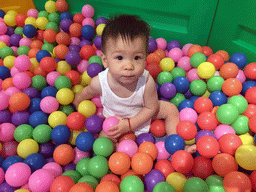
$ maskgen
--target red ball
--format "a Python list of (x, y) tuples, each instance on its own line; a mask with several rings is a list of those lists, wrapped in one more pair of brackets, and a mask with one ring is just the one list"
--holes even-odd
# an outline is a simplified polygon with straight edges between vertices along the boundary
[(80, 52), (80, 56), (85, 60), (89, 60), (90, 57), (94, 55), (95, 55), (95, 50), (92, 46), (88, 45), (84, 45), (81, 49)]
[(40, 67), (43, 68), (41, 69), (48, 73), (55, 70), (57, 68), (57, 64), (54, 58), (50, 57), (43, 57), (45, 58), (41, 59), (40, 63)]
[(27, 16), (23, 14), (19, 14), (15, 17), (16, 27), (24, 27), (25, 25), (25, 21), (27, 17)]
[(84, 14), (78, 13), (76, 13), (73, 17), (73, 21), (74, 23), (78, 23), (78, 24), (82, 25), (82, 21), (86, 18), (82, 15)]
[(176, 129), (177, 134), (181, 136), (184, 140), (189, 140), (194, 139), (197, 133), (197, 129), (196, 125), (193, 122), (186, 120), (182, 121), (181, 121), (177, 124)]
[(256, 104), (256, 87), (251, 87), (253, 88), (248, 89), (245, 94), (245, 98), (249, 104)]
[(213, 174), (214, 172), (212, 165), (212, 161), (210, 159), (200, 156), (199, 156), (194, 159), (194, 165), (192, 171), (194, 175), (195, 176), (200, 178), (204, 180), (209, 176)]
[(248, 104), (248, 106), (246, 110), (242, 115), (243, 115), (249, 118), (249, 119), (254, 115), (256, 115), (256, 105), (252, 104)]
[(145, 69), (149, 71), (149, 73), (153, 78), (155, 81), (157, 78), (157, 77), (161, 71), (161, 68), (159, 64), (151, 63), (152, 64), (148, 64)]
[(212, 63), (215, 67), (215, 70), (219, 70), (221, 67), (222, 66), (224, 65), (224, 59), (221, 55), (217, 54), (213, 54), (209, 56), (207, 60), (207, 62), (208, 62)]
[(170, 161), (166, 159), (164, 160), (158, 160), (155, 164), (154, 170), (155, 169), (156, 169), (160, 171), (165, 177), (165, 178), (170, 174), (173, 172), (175, 172), (175, 171), (172, 165), (171, 161)]
[(111, 181), (114, 182), (119, 188), (119, 186), (121, 182), (121, 180), (117, 175), (113, 174), (108, 174), (103, 177), (102, 178), (100, 181), (101, 182), (107, 181)]
[(74, 23), (70, 25), (69, 30), (71, 37), (80, 37), (81, 35), (81, 33), (82, 25), (78, 23)]
[(254, 170), (250, 175), (249, 177), (252, 184), (252, 187), (255, 192), (256, 190), (256, 170)]
[(188, 152), (184, 150), (181, 150), (177, 151), (172, 155), (171, 162), (174, 169), (178, 172), (185, 174), (189, 173), (192, 169), (194, 164), (194, 160), (191, 154)]
[(61, 12), (66, 12), (68, 9), (68, 3), (64, 0), (57, 0), (55, 4), (56, 10), (60, 11)]
[(4, 66), (3, 61), (4, 60), (0, 59), (0, 66)]
[(250, 130), (254, 133), (256, 133), (256, 115), (253, 115), (249, 120), (249, 126)]
[(62, 175), (58, 177), (52, 182), (50, 189), (51, 192), (69, 192), (69, 191), (75, 184), (72, 178), (68, 176), (64, 175)]
[(42, 41), (42, 43), (44, 39), (43, 35), (44, 31), (42, 30), (38, 30), (37, 32), (36, 39)]
[(252, 80), (256, 80), (256, 63), (254, 62), (255, 63), (251, 63), (245, 66), (244, 71), (245, 76), (250, 79)]
[(159, 137), (163, 137), (166, 133), (165, 126), (165, 122), (163, 120), (157, 119), (153, 121), (150, 126), (150, 131), (154, 136)]
[(201, 128), (203, 130), (207, 130), (211, 131), (215, 129), (216, 128), (218, 124), (218, 119), (217, 121), (216, 115), (212, 114), (214, 113), (208, 112), (203, 112), (198, 116), (197, 121), (197, 123), (200, 129)]
[(48, 42), (49, 43), (53, 43), (57, 40), (56, 39), (57, 32), (52, 29), (46, 29), (43, 34), (44, 40)]
[(77, 112), (74, 112), (69, 115), (68, 116), (66, 122), (68, 127), (72, 130), (80, 130), (85, 126), (85, 122), (86, 118), (81, 113)]
[(242, 141), (239, 136), (236, 135), (231, 133), (227, 133), (220, 137), (218, 141), (219, 141), (220, 147), (221, 152), (230, 154), (230, 155), (234, 156), (236, 151), (238, 147), (242, 145)]
[(194, 105), (194, 110), (199, 114), (203, 112), (211, 112), (213, 108), (213, 104), (211, 100), (209, 98), (205, 97), (199, 97), (199, 98), (195, 100)]
[(208, 46), (204, 46), (202, 47), (203, 53), (205, 56), (209, 56), (213, 54), (213, 50)]
[(219, 143), (214, 137), (210, 136), (203, 136), (199, 138), (196, 144), (196, 149), (200, 155), (206, 158), (211, 158), (215, 156), (219, 153), (220, 149), (220, 145)]
[(71, 80), (72, 86), (79, 84), (81, 80), (80, 73), (79, 72), (74, 70), (72, 70), (68, 71), (65, 75), (67, 77)]

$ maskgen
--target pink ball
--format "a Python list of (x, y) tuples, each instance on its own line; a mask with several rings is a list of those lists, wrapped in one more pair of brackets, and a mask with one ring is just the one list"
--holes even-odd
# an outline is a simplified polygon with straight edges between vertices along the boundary
[(59, 163), (54, 162), (50, 162), (46, 164), (41, 168), (49, 171), (52, 171), (53, 175), (54, 173), (54, 178), (56, 178), (62, 175), (63, 171), (61, 165), (57, 164)]
[(53, 112), (58, 110), (59, 106), (59, 104), (56, 98), (55, 98), (51, 96), (47, 96), (43, 98), (40, 103), (40, 107), (42, 111), (49, 114)]
[(79, 38), (75, 37), (71, 37), (70, 40), (70, 45), (80, 45), (80, 41), (81, 42)]
[(6, 158), (12, 156), (17, 155), (17, 150), (18, 142), (14, 141), (8, 141), (10, 142), (6, 142), (2, 143), (2, 151), (0, 152), (0, 156), (3, 156), (1, 157)]
[(91, 18), (85, 18), (82, 22), (82, 26), (87, 25), (89, 25), (93, 27), (94, 29), (95, 27), (95, 23), (93, 19)]
[(242, 84), (246, 81), (246, 77), (243, 71), (241, 70), (239, 70), (238, 75), (237, 73), (236, 79), (238, 79)]
[(26, 46), (30, 47), (30, 45), (32, 42), (33, 41), (29, 38), (22, 38), (19, 42), (19, 46)]
[(18, 73), (22, 72), (23, 71), (19, 71), (15, 66), (13, 66), (10, 71), (12, 77)]
[(158, 153), (157, 160), (162, 160), (167, 159), (172, 155), (170, 154), (169, 154), (165, 147), (165, 142), (163, 141), (157, 141), (159, 142), (155, 143), (156, 148), (157, 146)]
[(11, 96), (15, 93), (21, 92), (21, 90), (15, 87), (9, 87), (4, 93), (10, 97)]
[(16, 56), (18, 56), (17, 53), (18, 47), (14, 46), (11, 46), (11, 48), (12, 48), (14, 52), (14, 56), (18, 57)]
[(37, 18), (38, 17), (38, 13), (40, 13), (35, 9), (29, 9), (27, 12), (27, 16), (30, 17), (32, 17)]
[(16, 128), (15, 125), (14, 125), (11, 123), (2, 123), (0, 126), (0, 141), (6, 142), (11, 141), (14, 139), (14, 132)]
[(10, 96), (4, 92), (0, 92), (0, 110), (2, 110), (6, 109), (9, 105), (9, 100)]
[(136, 154), (138, 151), (138, 147), (136, 143), (135, 142), (135, 141), (128, 139), (124, 139), (126, 140), (122, 140), (119, 144), (117, 150), (119, 152), (123, 152), (127, 154), (131, 159), (135, 153)]
[(192, 67), (190, 63), (190, 57), (186, 56), (184, 56), (180, 58), (178, 62), (177, 67), (179, 67), (185, 70), (186, 72), (190, 70)]
[(105, 118), (103, 114), (103, 108), (101, 107), (99, 108), (97, 108), (96, 113), (97, 117), (98, 115), (103, 121)]
[(173, 59), (174, 62), (178, 62), (179, 60), (183, 55), (183, 53), (181, 49), (179, 48), (174, 48), (170, 50), (168, 54), (168, 58), (169, 56), (172, 60)]
[(27, 183), (31, 175), (31, 171), (30, 167), (26, 164), (22, 162), (18, 162), (10, 166), (7, 170), (5, 175), (5, 179), (8, 184), (13, 187), (19, 187)]
[(4, 80), (0, 79), (0, 92), (2, 89), (2, 81)]
[(34, 192), (46, 192), (50, 191), (50, 187), (54, 179), (54, 175), (53, 172), (45, 169), (40, 169), (38, 170), (37, 170), (30, 176), (29, 181), (29, 185), (30, 189)]
[(23, 72), (29, 70), (31, 66), (31, 62), (28, 56), (26, 55), (21, 55), (17, 57), (14, 61), (14, 65), (19, 71)]
[(3, 168), (0, 167), (0, 184), (4, 181), (5, 175)]
[(88, 69), (86, 68), (90, 65), (88, 65), (88, 61), (86, 60), (81, 60), (81, 61), (77, 66), (77, 70), (80, 71), (78, 72), (82, 74), (83, 73)]
[(0, 21), (1, 23), (5, 23), (3, 18), (0, 17)]
[(189, 43), (187, 44), (185, 44), (182, 49), (184, 55), (187, 56), (188, 54), (188, 52), (189, 48), (194, 44)]
[(103, 123), (103, 131), (107, 134), (111, 133), (113, 131), (108, 131), (108, 129), (114, 126), (119, 124), (119, 120), (114, 116), (109, 116), (111, 117), (106, 118)]
[(25, 73), (21, 72), (22, 73), (19, 73), (15, 75), (14, 74), (13, 80), (13, 84), (14, 84), (16, 88), (20, 89), (24, 89), (28, 88), (31, 84), (31, 79), (29, 75)]
[(228, 125), (220, 124), (222, 125), (217, 126), (215, 130), (214, 131), (214, 136), (215, 136), (218, 141), (220, 137), (228, 133), (236, 134), (234, 129), (232, 129), (234, 128)]
[(0, 41), (2, 41), (8, 46), (12, 45), (11, 44), (10, 41), (10, 37), (7, 35), (0, 35)]
[(197, 122), (197, 118), (198, 116), (195, 110), (191, 108), (185, 108), (181, 110), (179, 114), (179, 119), (180, 121), (184, 121), (187, 120), (192, 122), (195, 123)]
[(157, 49), (160, 49), (165, 50), (167, 46), (167, 41), (163, 38), (157, 38), (156, 41), (157, 45)]
[(48, 73), (46, 77), (46, 79), (47, 83), (51, 86), (55, 86), (55, 80), (60, 76), (62, 75), (60, 73), (56, 71), (51, 71), (53, 72)]
[(103, 107), (101, 102), (100, 95), (95, 95), (97, 96), (95, 96), (90, 100), (98, 107)]
[(94, 9), (91, 5), (87, 4), (83, 6), (82, 9), (82, 13), (84, 17), (90, 17), (90, 18), (94, 16)]
[(195, 68), (190, 69), (187, 73), (186, 77), (189, 81), (190, 83), (195, 80), (197, 79), (201, 79), (200, 78), (197, 73), (197, 69)]
[(101, 57), (101, 55), (102, 51), (100, 50), (96, 50), (95, 52), (97, 56)]
[(73, 161), (74, 164), (77, 164), (81, 159), (85, 158), (89, 158), (90, 153), (89, 152), (85, 152), (80, 150), (76, 147), (74, 149), (75, 153), (75, 157)]
[(0, 35), (4, 35), (7, 31), (7, 27), (5, 23), (0, 22)]
[(21, 186), (20, 190), (21, 189), (25, 189), (31, 192), (31, 188), (30, 190), (28, 183), (24, 184), (26, 185)]

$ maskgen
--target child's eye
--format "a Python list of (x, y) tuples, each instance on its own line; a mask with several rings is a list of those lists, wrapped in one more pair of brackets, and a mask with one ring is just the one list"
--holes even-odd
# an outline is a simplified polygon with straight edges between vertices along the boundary
[(124, 58), (121, 56), (115, 57), (119, 60), (122, 60)]
[(138, 60), (142, 58), (139, 56), (135, 56), (135, 60)]

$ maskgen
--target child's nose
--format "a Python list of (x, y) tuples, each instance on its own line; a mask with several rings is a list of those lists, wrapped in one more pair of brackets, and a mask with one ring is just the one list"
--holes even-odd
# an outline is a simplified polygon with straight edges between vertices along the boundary
[(127, 70), (132, 70), (133, 69), (133, 65), (132, 62), (127, 62), (126, 64), (125, 62), (124, 69)]

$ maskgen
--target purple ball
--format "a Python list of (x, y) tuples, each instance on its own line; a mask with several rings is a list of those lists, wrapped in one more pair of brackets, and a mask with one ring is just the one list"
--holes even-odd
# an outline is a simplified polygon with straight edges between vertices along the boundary
[(41, 96), (39, 91), (37, 89), (30, 87), (28, 88), (24, 90), (23, 89), (23, 93), (27, 94), (28, 95), (30, 99), (37, 98), (39, 98)]
[(167, 83), (162, 84), (160, 88), (160, 92), (161, 96), (167, 99), (170, 99), (175, 96), (176, 92), (176, 88), (175, 85), (169, 82), (165, 82)]
[(62, 60), (58, 58), (55, 58), (56, 63), (57, 63)]
[(53, 152), (54, 152), (55, 145), (49, 142), (47, 143), (40, 144), (39, 150), (42, 155), (46, 158), (51, 157), (53, 156)]
[(29, 115), (30, 115), (28, 111), (18, 111), (13, 114), (11, 120), (13, 125), (14, 124), (16, 127), (22, 124), (29, 124)]
[(189, 88), (185, 94), (184, 92), (184, 96), (188, 99), (192, 97), (193, 95), (190, 90)]
[(11, 123), (12, 113), (8, 112), (10, 111), (3, 110), (1, 111), (0, 112), (0, 124), (5, 123)]
[(98, 73), (99, 73), (103, 70), (101, 65), (97, 63), (91, 63), (87, 68), (87, 72), (90, 77), (92, 78), (98, 75)]
[(76, 170), (76, 165), (73, 163), (69, 163), (71, 164), (68, 164), (63, 167), (63, 171), (65, 172), (71, 170)]
[(14, 191), (19, 189), (19, 187), (11, 187), (5, 180), (4, 182), (0, 184), (0, 191), (3, 192), (14, 192)]
[(22, 38), (21, 35), (17, 34), (14, 34), (10, 36), (10, 42), (12, 46), (14, 46), (19, 47), (19, 43)]
[(181, 45), (179, 41), (173, 40), (174, 41), (170, 41), (167, 45), (167, 51), (169, 52), (171, 49), (176, 48), (181, 48)]
[(170, 102), (168, 101), (170, 100), (163, 97), (160, 97), (159, 100), (166, 101)]
[(100, 116), (94, 115), (89, 116), (86, 120), (85, 125), (85, 126), (88, 131), (89, 132), (94, 134), (100, 132), (102, 129), (103, 122), (102, 118), (98, 117)]
[(55, 162), (53, 158), (54, 157), (49, 157), (51, 158), (46, 159), (46, 163)]
[(106, 24), (108, 20), (104, 17), (99, 17), (96, 21), (96, 26), (98, 26), (100, 24)]
[(80, 46), (81, 48), (86, 45), (92, 45), (92, 42), (88, 40), (86, 40), (82, 38), (83, 39), (80, 43)]
[(63, 19), (60, 23), (60, 25), (61, 29), (65, 32), (69, 32), (69, 28), (72, 23), (73, 25), (73, 22), (69, 19)]
[(165, 181), (165, 177), (164, 176), (159, 170), (153, 169), (149, 172), (149, 173), (145, 175), (144, 180), (145, 186), (148, 192), (152, 192), (154, 187), (155, 187), (156, 184), (160, 182), (164, 182)]
[(9, 35), (10, 36), (14, 34), (14, 28), (13, 28), (9, 26), (8, 25), (6, 35)]
[(200, 130), (197, 134), (195, 139), (196, 143), (200, 137), (201, 138), (203, 136), (211, 136), (215, 138), (216, 139), (216, 137), (214, 135), (214, 133), (208, 130)]
[(74, 51), (70, 51), (66, 54), (65, 58), (66, 62), (71, 65), (78, 65), (80, 63), (81, 59), (81, 57), (79, 53)]
[(100, 35), (96, 37), (94, 41), (95, 47), (99, 50), (101, 50), (101, 35)]
[(138, 136), (136, 139), (137, 144), (139, 145), (144, 142), (148, 141), (154, 143), (155, 143), (154, 138), (151, 134), (147, 133), (143, 133), (139, 135)]
[(81, 46), (75, 45), (70, 45), (69, 47), (69, 51), (74, 51), (79, 53), (81, 48), (79, 47)]
[(149, 49), (148, 47), (149, 53), (150, 53), (154, 52), (157, 48), (157, 45), (156, 40), (150, 37), (149, 40)]

